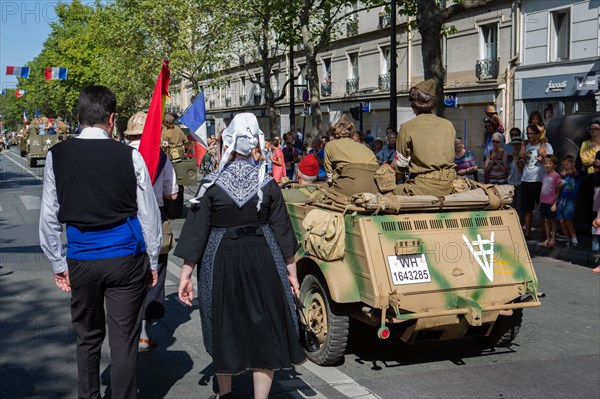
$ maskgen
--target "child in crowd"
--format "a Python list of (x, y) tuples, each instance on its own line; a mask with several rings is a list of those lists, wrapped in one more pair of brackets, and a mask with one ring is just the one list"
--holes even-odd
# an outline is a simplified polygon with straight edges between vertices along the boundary
[(577, 193), (579, 189), (580, 181), (579, 173), (575, 168), (575, 158), (571, 155), (565, 155), (561, 161), (562, 167), (560, 174), (562, 178), (560, 185), (560, 191), (557, 210), (557, 217), (564, 235), (567, 237), (567, 247), (578, 248), (578, 242), (575, 228), (573, 222), (575, 214)]
[(542, 219), (542, 225), (544, 226), (546, 234), (546, 240), (541, 243), (542, 247), (551, 248), (556, 245), (556, 216), (558, 196), (560, 188), (561, 177), (555, 170), (558, 164), (558, 158), (554, 155), (546, 155), (544, 165), (546, 172), (543, 177), (540, 198), (540, 215)]
[[(541, 162), (547, 153), (547, 145), (548, 140), (546, 136), (546, 128), (543, 121), (541, 113), (538, 111), (534, 111), (530, 113), (528, 121), (528, 126), (535, 126), (534, 130), (540, 133), (539, 139), (540, 143), (539, 154), (538, 158)], [(528, 143), (528, 140), (524, 140), (523, 151)]]
[[(517, 210), (520, 220), (522, 220), (521, 193), (522, 173), (525, 162), (522, 158), (514, 157), (510, 163), (508, 183), (514, 186), (514, 193), (512, 207)], [(514, 154), (520, 154), (522, 144), (521, 131), (517, 128), (511, 128), (510, 133), (512, 138), (510, 144)], [(516, 132), (512, 132), (516, 130)]]

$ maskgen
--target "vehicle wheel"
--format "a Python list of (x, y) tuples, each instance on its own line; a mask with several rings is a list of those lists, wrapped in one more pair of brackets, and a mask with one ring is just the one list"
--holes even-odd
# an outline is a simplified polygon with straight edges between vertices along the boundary
[(21, 155), (19, 156), (24, 157), (27, 155), (26, 151), (22, 151), (21, 149), (20, 154)]
[(29, 159), (28, 163), (31, 168), (32, 166), (32, 168), (37, 166), (37, 159), (32, 159), (34, 158), (30, 159)]
[(514, 309), (512, 316), (504, 316), (500, 315), (496, 321), (489, 336), (484, 337), (483, 339), (485, 343), (495, 347), (506, 347), (510, 346), (517, 336), (522, 325), (523, 313), (523, 309)]
[(322, 366), (336, 364), (343, 358), (347, 344), (349, 332), (349, 320), (342, 305), (337, 304), (330, 299), (330, 295), (326, 285), (321, 278), (309, 274), (302, 281), (300, 293), (300, 298), (305, 307), (305, 312), (307, 321), (311, 329), (317, 336), (319, 340), (320, 346), (319, 350), (311, 353), (307, 352), (307, 357), (314, 363)]
[(184, 187), (180, 185), (179, 188), (179, 192), (178, 196), (176, 200), (164, 199), (164, 205), (166, 214), (169, 219), (176, 219), (181, 217), (183, 213), (184, 199)]

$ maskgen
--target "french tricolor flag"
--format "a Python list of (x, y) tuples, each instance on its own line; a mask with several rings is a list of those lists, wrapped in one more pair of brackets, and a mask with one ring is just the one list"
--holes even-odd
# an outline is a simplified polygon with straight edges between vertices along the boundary
[(30, 67), (25, 67), (7, 66), (6, 69), (6, 75), (15, 75), (23, 78), (27, 78), (29, 77)]
[(205, 99), (204, 94), (202, 91), (200, 94), (184, 112), (182, 116), (179, 118), (179, 122), (188, 127), (193, 138), (206, 148), (208, 147), (207, 142), (207, 127), (206, 122)]
[(15, 90), (15, 95), (17, 98), (21, 98), (22, 97), (26, 94), (27, 90), (22, 89), (20, 90)]
[(53, 67), (46, 67), (45, 70), (45, 79), (48, 80), (67, 80), (67, 68)]

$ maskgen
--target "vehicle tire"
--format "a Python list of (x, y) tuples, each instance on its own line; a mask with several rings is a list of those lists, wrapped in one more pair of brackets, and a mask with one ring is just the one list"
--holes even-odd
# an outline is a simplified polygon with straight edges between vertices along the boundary
[(32, 168), (37, 166), (37, 159), (31, 158), (33, 159), (29, 159), (28, 162), (29, 166), (32, 167)]
[(330, 297), (329, 290), (321, 277), (309, 274), (303, 279), (299, 296), (305, 307), (306, 318), (311, 329), (317, 336), (321, 345), (318, 351), (314, 352), (306, 352), (308, 358), (314, 363), (318, 365), (324, 366), (336, 364), (343, 358), (348, 341), (349, 329), (349, 320), (343, 306), (332, 301)]
[(176, 200), (164, 199), (164, 205), (166, 214), (169, 219), (176, 219), (181, 217), (183, 213), (184, 201), (184, 187), (180, 185), (179, 188), (179, 192), (178, 196)]
[(21, 149), (20, 154), (21, 155), (19, 156), (24, 157), (28, 154), (27, 153), (26, 151), (22, 151)]
[(523, 309), (514, 309), (512, 316), (504, 316), (500, 315), (496, 321), (489, 336), (483, 338), (484, 342), (489, 345), (495, 347), (509, 347), (517, 337), (523, 320)]

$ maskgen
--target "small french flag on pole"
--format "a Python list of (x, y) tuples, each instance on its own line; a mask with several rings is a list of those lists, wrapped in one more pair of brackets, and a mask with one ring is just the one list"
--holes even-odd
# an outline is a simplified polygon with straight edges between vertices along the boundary
[(67, 68), (51, 67), (46, 67), (45, 70), (45, 79), (48, 80), (67, 80)]
[(23, 78), (27, 78), (29, 77), (30, 67), (25, 67), (7, 66), (6, 69), (6, 75), (15, 75)]

